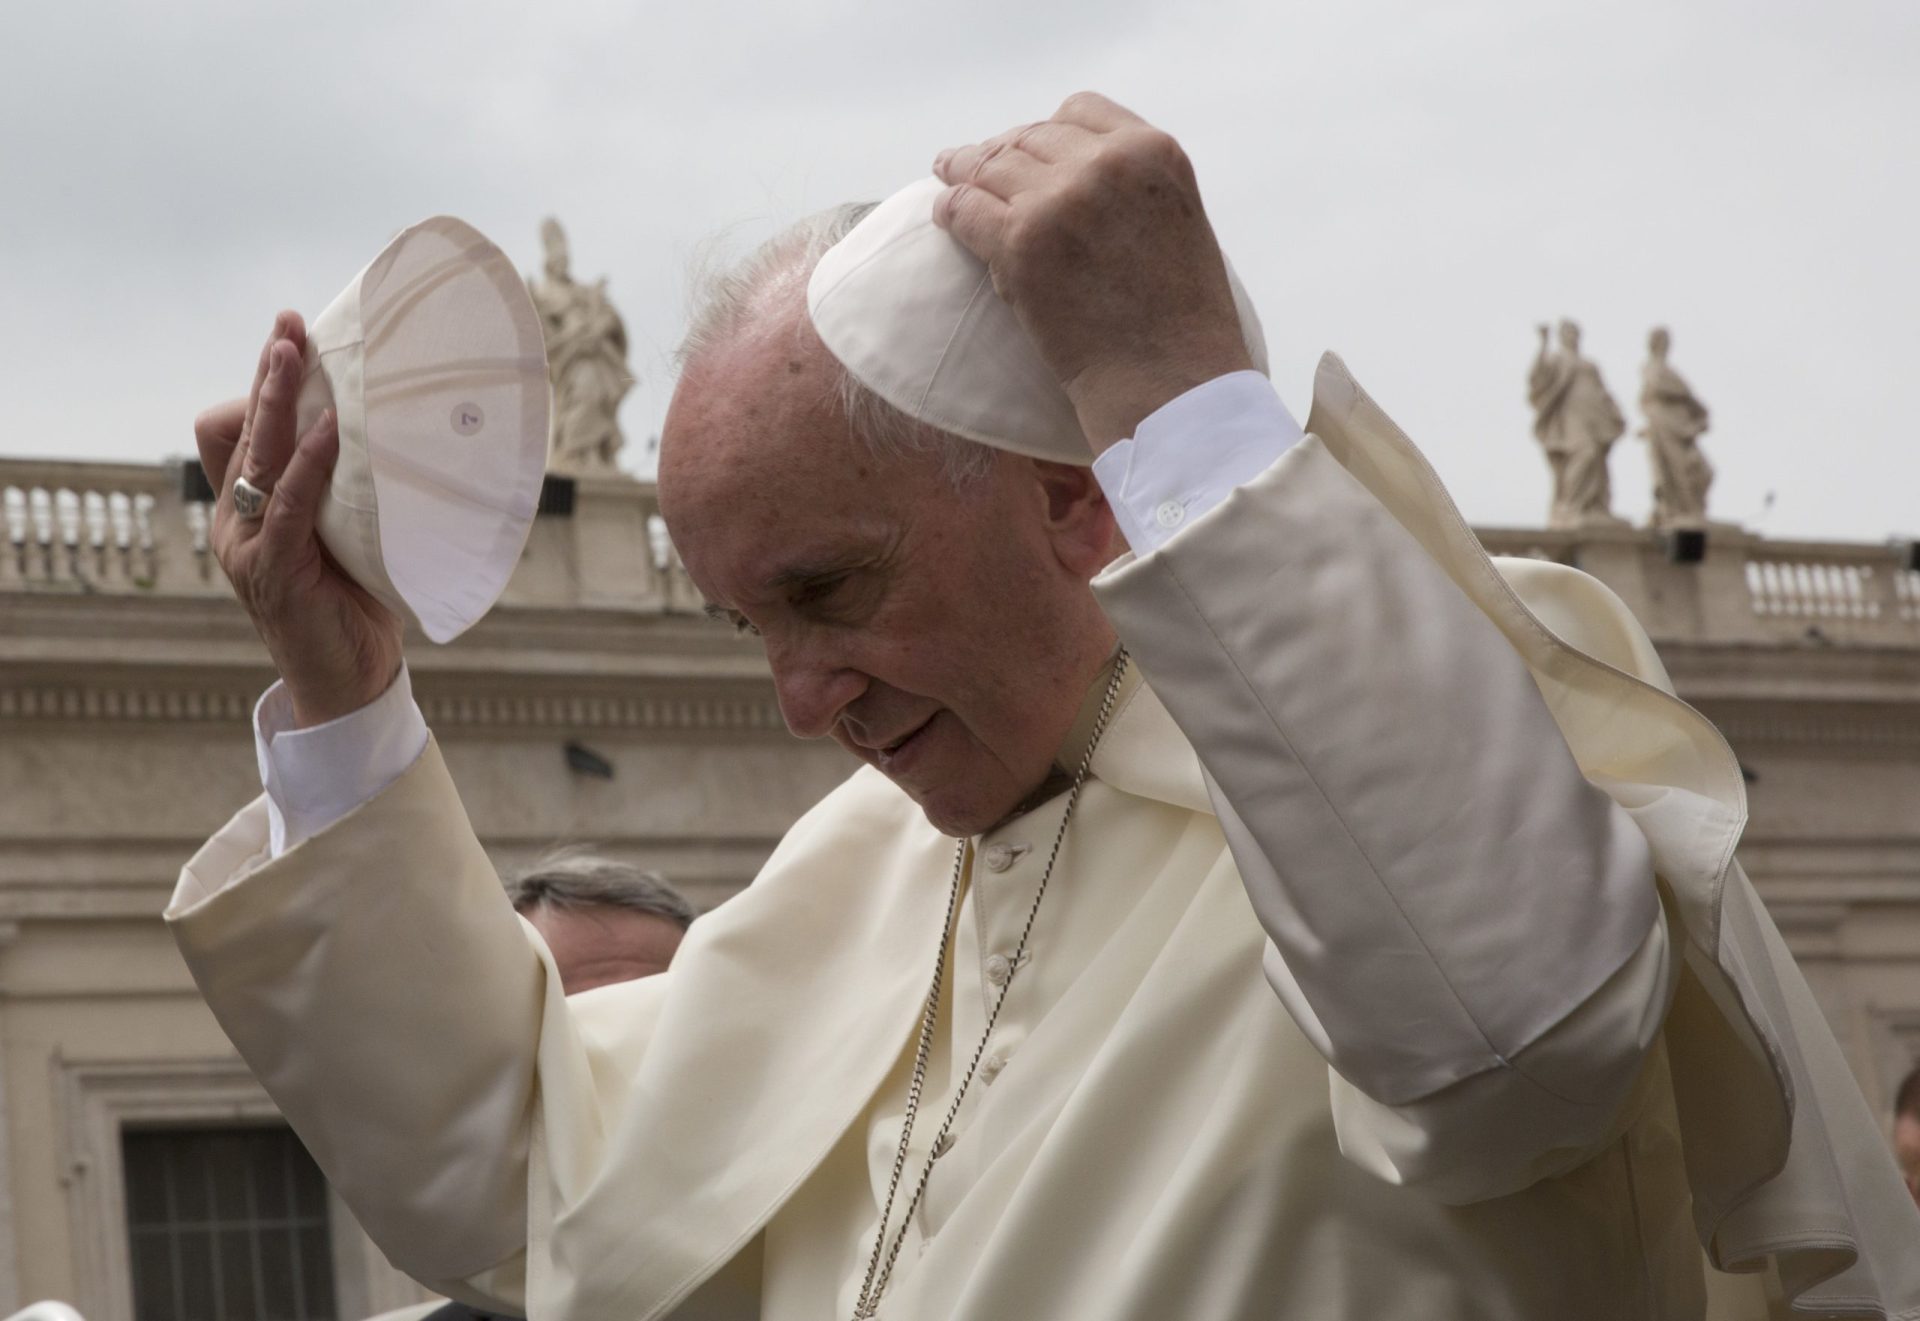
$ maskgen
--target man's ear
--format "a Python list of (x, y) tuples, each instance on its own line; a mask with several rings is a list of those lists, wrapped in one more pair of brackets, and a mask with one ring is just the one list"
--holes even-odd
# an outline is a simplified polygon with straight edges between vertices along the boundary
[(1035, 472), (1038, 488), (1045, 502), (1044, 526), (1058, 561), (1075, 576), (1089, 580), (1126, 549), (1104, 493), (1090, 467), (1029, 458)]

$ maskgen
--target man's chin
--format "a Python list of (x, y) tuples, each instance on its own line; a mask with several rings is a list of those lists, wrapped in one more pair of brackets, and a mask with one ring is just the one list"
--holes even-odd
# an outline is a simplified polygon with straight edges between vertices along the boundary
[(955, 839), (968, 838), (986, 833), (1007, 816), (1006, 812), (993, 813), (934, 805), (916, 798), (928, 822), (940, 833)]
[(956, 839), (976, 836), (992, 829), (1009, 815), (1017, 804), (1013, 798), (1003, 804), (976, 795), (950, 791), (894, 780), (895, 784), (915, 802), (929, 823), (940, 833)]

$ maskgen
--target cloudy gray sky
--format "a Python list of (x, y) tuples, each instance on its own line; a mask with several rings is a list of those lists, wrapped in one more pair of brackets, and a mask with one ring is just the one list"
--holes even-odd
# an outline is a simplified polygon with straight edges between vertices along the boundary
[[(318, 311), (396, 228), (434, 211), (468, 218), (532, 270), (540, 217), (555, 213), (570, 229), (577, 275), (603, 275), (628, 322), (640, 384), (622, 411), (635, 465), (664, 411), (690, 265), (716, 231), (740, 251), (790, 217), (844, 198), (881, 196), (924, 170), (935, 149), (1047, 114), (1072, 89), (1097, 87), (1177, 134), (1195, 160), (1213, 219), (1262, 311), (1281, 392), (1304, 414), (1316, 355), (1333, 347), (1433, 458), (1472, 518), (1507, 525), (1538, 521), (1546, 488), (1522, 395), (1535, 322), (1571, 313), (1630, 415), (1647, 327), (1673, 326), (1676, 364), (1713, 410), (1714, 512), (1779, 534), (1871, 540), (1920, 528), (1920, 458), (1909, 397), (1920, 358), (1920, 5), (1911, 0), (1624, 0), (1576, 7), (1522, 0), (1318, 3), (1108, 0), (645, 4), (336, 0), (332, 3), (0, 3), (0, 453), (151, 459), (188, 450), (196, 408), (243, 389), (273, 310)], [(1642, 445), (1626, 440), (1613, 460), (1618, 508), (1640, 517), (1649, 503)]]

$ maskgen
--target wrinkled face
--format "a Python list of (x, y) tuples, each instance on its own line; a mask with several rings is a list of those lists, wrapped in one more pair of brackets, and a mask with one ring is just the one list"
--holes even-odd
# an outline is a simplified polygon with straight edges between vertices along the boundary
[(545, 939), (560, 973), (565, 994), (653, 975), (666, 971), (685, 933), (677, 922), (658, 915), (620, 907), (556, 905), (541, 902), (523, 914)]
[(851, 434), (832, 392), (833, 364), (802, 315), (789, 314), (702, 355), (685, 372), (664, 428), (659, 475), (661, 506), (675, 545), (713, 615), (763, 639), (786, 723), (799, 737), (830, 737), (908, 792), (938, 829), (957, 836), (989, 830), (1040, 786), (1114, 640), (1086, 584), (1120, 547), (1110, 514), (1088, 471), (1001, 455), (991, 474), (958, 490), (925, 455), (877, 457)]

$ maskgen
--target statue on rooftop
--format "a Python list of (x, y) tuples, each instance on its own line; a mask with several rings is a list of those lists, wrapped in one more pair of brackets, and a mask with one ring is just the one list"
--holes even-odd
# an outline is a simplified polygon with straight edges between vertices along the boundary
[(1549, 327), (1539, 325), (1539, 349), (1529, 375), (1528, 396), (1535, 413), (1534, 432), (1545, 452), (1554, 478), (1548, 527), (1565, 528), (1622, 523), (1611, 512), (1608, 458), (1611, 446), (1625, 431), (1625, 418), (1605, 386), (1596, 365), (1580, 355), (1580, 330), (1575, 322), (1563, 318), (1558, 327), (1559, 348), (1549, 348)]
[(625, 442), (617, 422), (617, 406), (635, 381), (626, 363), (627, 343), (623, 322), (607, 298), (604, 279), (585, 285), (571, 278), (567, 238), (556, 219), (544, 220), (540, 233), (545, 251), (544, 279), (528, 278), (529, 290), (543, 322), (553, 400), (548, 469), (567, 475), (616, 475), (616, 456)]
[(1665, 327), (1655, 327), (1649, 336), (1649, 356), (1643, 370), (1640, 406), (1647, 422), (1640, 434), (1647, 440), (1654, 479), (1653, 525), (1659, 528), (1704, 526), (1706, 522), (1706, 496), (1715, 473), (1696, 443), (1709, 426), (1709, 412), (1667, 360), (1672, 338)]

